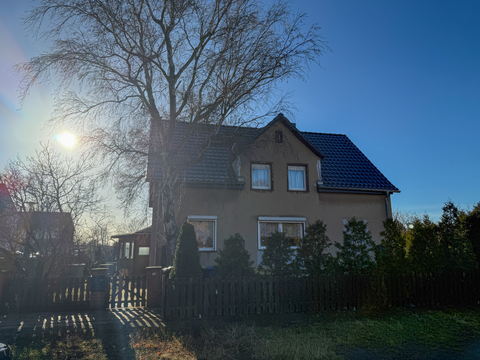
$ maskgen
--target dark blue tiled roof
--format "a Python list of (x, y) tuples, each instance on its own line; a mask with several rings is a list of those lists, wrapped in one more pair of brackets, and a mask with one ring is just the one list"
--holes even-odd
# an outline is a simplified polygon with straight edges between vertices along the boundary
[[(217, 136), (213, 137), (209, 146), (205, 151), (199, 161), (195, 161), (202, 149), (204, 142), (212, 135), (213, 126), (205, 125), (196, 128), (193, 132), (189, 140), (177, 155), (178, 161), (183, 161), (194, 162), (181, 176), (189, 183), (233, 183), (237, 181), (234, 173), (231, 164), (235, 156), (231, 149), (234, 143), (243, 143), (246, 141), (252, 141), (258, 129), (254, 128), (227, 126), (222, 126), (219, 131)], [(157, 158), (156, 160), (149, 159), (147, 173), (147, 177), (153, 177), (156, 179), (162, 179), (161, 165)], [(188, 129), (188, 124), (184, 123), (177, 123), (173, 146), (174, 149), (178, 148)]]
[[(368, 190), (399, 191), (345, 135), (330, 134), (298, 131), (281, 113), (277, 119), (286, 123), (291, 131), (309, 148), (322, 159), (322, 169), (323, 189), (338, 188)], [(260, 129), (244, 127), (222, 126), (216, 137), (212, 138), (210, 145), (199, 160), (189, 167), (183, 175), (188, 183), (232, 184), (237, 182), (232, 166), (232, 162), (236, 156), (232, 150), (232, 144), (247, 144), (253, 141), (268, 127), (272, 126), (275, 121)], [(212, 132), (213, 127), (209, 125), (203, 125), (196, 128), (184, 148), (178, 152), (177, 157), (180, 161), (192, 161), (197, 157), (201, 150), (202, 145)], [(161, 165), (158, 160), (149, 159), (147, 174), (147, 178), (160, 180), (162, 178)], [(180, 143), (185, 136), (189, 125), (185, 123), (177, 123), (173, 146), (174, 150)]]
[(325, 187), (367, 189), (386, 190), (399, 191), (370, 161), (351, 141), (347, 136), (343, 135), (308, 132), (302, 132), (302, 134), (307, 140), (325, 156), (322, 162), (322, 178)]

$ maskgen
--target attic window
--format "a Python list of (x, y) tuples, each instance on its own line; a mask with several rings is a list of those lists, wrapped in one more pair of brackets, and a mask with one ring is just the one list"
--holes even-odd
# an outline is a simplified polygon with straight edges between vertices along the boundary
[(275, 142), (278, 143), (283, 143), (283, 132), (279, 130), (278, 130), (276, 131), (275, 132)]

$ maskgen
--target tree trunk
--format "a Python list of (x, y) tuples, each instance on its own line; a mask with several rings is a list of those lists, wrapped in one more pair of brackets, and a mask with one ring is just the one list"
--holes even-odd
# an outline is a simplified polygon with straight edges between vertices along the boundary
[(161, 201), (163, 220), (165, 241), (166, 245), (166, 258), (167, 266), (173, 265), (173, 260), (175, 252), (176, 246), (176, 241), (178, 234), (178, 230), (175, 217), (174, 200), (174, 196), (173, 185), (167, 182), (163, 184), (162, 195), (162, 201)]

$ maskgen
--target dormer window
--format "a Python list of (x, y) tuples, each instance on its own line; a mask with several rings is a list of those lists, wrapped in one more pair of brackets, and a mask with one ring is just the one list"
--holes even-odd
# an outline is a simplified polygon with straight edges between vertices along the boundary
[(307, 165), (288, 165), (288, 191), (307, 191)]
[(253, 163), (251, 166), (251, 188), (258, 190), (272, 190), (271, 164), (265, 164)]

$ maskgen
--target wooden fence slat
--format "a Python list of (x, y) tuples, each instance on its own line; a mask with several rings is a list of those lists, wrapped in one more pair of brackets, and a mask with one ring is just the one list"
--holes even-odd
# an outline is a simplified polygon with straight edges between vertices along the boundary
[(210, 295), (211, 279), (209, 278), (205, 278), (203, 282), (203, 309), (202, 316), (208, 318), (210, 314)]

